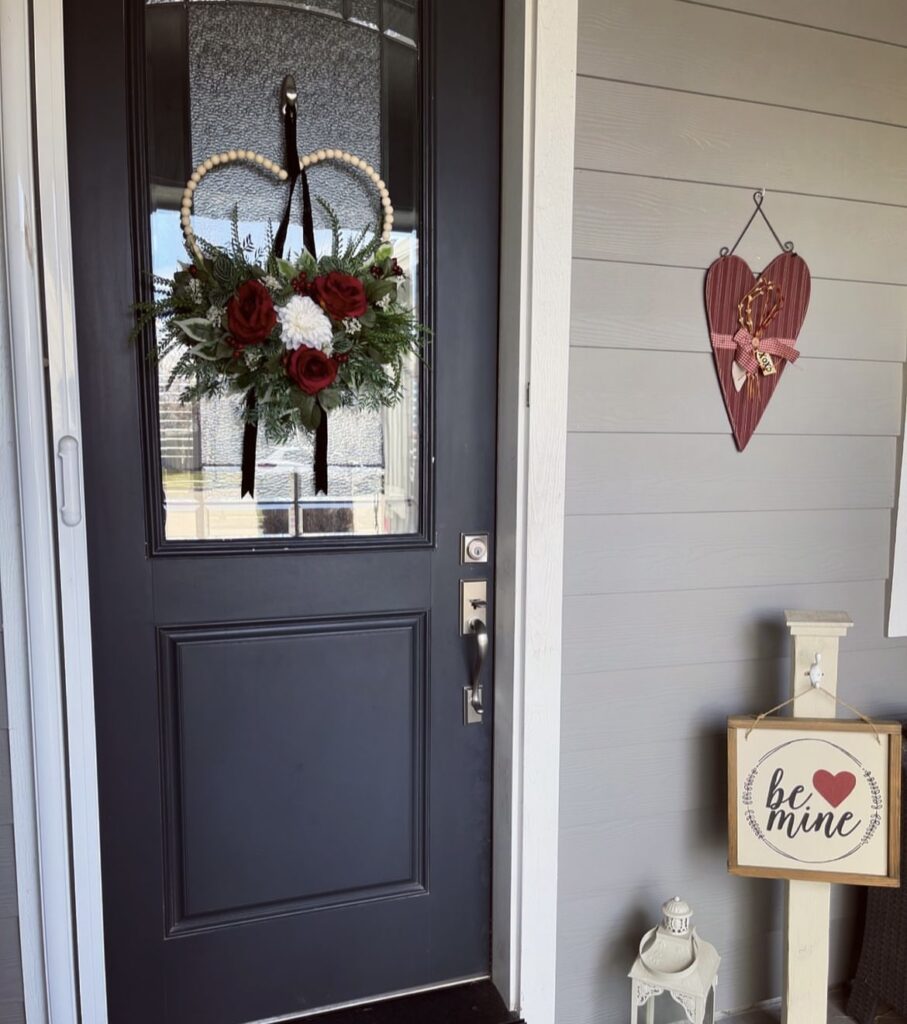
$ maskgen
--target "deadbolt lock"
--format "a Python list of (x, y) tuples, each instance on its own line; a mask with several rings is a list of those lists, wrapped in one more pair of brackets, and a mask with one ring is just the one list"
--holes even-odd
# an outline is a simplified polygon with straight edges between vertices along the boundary
[(462, 534), (461, 539), (461, 564), (484, 563), (488, 562), (489, 542), (488, 534)]

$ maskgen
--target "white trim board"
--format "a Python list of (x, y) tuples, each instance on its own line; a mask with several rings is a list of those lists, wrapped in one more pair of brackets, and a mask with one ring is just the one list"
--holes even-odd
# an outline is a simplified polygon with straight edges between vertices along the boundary
[[(4, 195), (13, 331), (8, 375), (0, 353), (0, 384), (15, 392), (15, 417), (0, 418), (0, 463), (21, 486), (21, 515), (14, 488), (0, 489), (0, 550), (11, 552), (2, 568), (20, 899), (28, 1024), (107, 1024), (85, 521), (66, 527), (55, 513), (62, 504), (49, 454), (65, 436), (81, 440), (72, 281), (63, 70), (62, 0), (0, 0), (0, 57)], [(507, 1003), (534, 1024), (554, 1024), (563, 541), (577, 12), (577, 0), (505, 0), (503, 177), (497, 569), (493, 976)], [(40, 294), (34, 268), (38, 240), (46, 288)], [(31, 91), (33, 53), (42, 55)], [(41, 354), (46, 344), (48, 390)], [(36, 46), (27, 29), (31, 9)], [(528, 406), (528, 385), (537, 380)]]

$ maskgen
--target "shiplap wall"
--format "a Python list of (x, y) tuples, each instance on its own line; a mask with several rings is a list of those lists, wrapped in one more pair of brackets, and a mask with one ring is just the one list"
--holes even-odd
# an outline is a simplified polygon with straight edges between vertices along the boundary
[[(24, 1014), (18, 924), (18, 909), (14, 852), (7, 704), (4, 674), (0, 658), (0, 1024), (24, 1024)], [(6, 271), (4, 259), (2, 207), (0, 209), (0, 344), (8, 345), (8, 314), (5, 291)]]
[[(901, 0), (581, 0), (580, 12), (567, 500), (557, 1024), (608, 1024), (629, 1019), (627, 971), (642, 933), (657, 921), (660, 901), (678, 893), (693, 902), (698, 927), (723, 953), (719, 1008), (741, 1008), (780, 994), (781, 885), (728, 877), (726, 870), (724, 722), (729, 714), (765, 710), (788, 693), (784, 607), (846, 609), (857, 621), (841, 656), (841, 695), (873, 713), (907, 715), (907, 645), (883, 637), (907, 331), (907, 5)], [(784, 239), (792, 238), (814, 273), (810, 311), (800, 337), (801, 361), (789, 368), (745, 454), (734, 447), (714, 370), (703, 308), (703, 273), (722, 245), (731, 245), (752, 209), (751, 193), (767, 188), (766, 210)], [(856, 893), (842, 888), (834, 891), (834, 982), (849, 975), (856, 942)], [(755, 223), (738, 251), (758, 269), (778, 252), (767, 230)]]

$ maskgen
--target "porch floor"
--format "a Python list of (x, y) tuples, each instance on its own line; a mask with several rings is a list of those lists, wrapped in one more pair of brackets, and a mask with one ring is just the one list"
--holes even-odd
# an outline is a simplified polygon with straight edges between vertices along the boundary
[[(722, 1018), (728, 1024), (777, 1024), (781, 1019), (780, 1004), (753, 1010)], [(829, 1024), (854, 1024), (853, 1019), (845, 1014), (846, 995), (842, 992), (832, 994), (830, 998), (827, 1020)], [(888, 1011), (879, 1015), (876, 1019), (879, 1024), (907, 1024), (907, 1020), (893, 1011)]]

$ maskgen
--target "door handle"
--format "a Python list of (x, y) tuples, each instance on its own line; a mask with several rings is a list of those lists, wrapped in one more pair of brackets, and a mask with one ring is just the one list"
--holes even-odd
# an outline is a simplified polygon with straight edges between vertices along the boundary
[(472, 668), (470, 684), (464, 691), (464, 703), (468, 700), (465, 716), (466, 724), (475, 724), (476, 718), (470, 718), (470, 710), (481, 722), (485, 710), (483, 700), (482, 672), (489, 648), (489, 641), (487, 628), (484, 622), (477, 618), (470, 624), (471, 635), (476, 639), (476, 651)]
[(80, 524), (82, 517), (82, 504), (79, 456), (79, 444), (76, 438), (67, 434), (59, 440), (58, 451), (61, 467), (61, 481), (60, 488), (61, 498), (60, 513), (62, 521), (66, 526), (73, 527)]
[(468, 725), (482, 723), (484, 719), (484, 690), (482, 680), (482, 673), (489, 649), (489, 639), (487, 625), (487, 579), (466, 579), (460, 581), (460, 633), (476, 646), (471, 666), (469, 685), (463, 688), (464, 723)]

